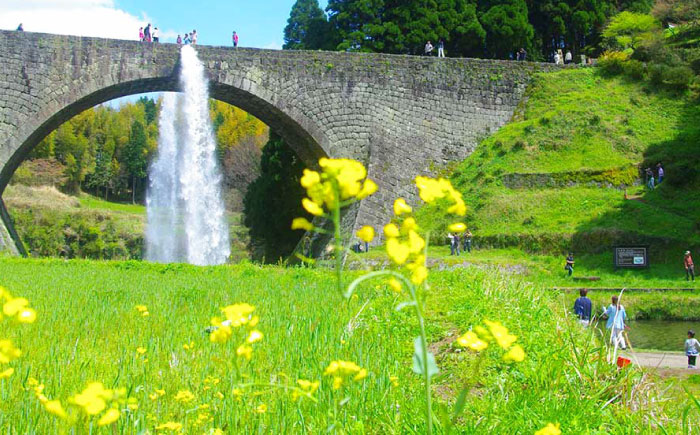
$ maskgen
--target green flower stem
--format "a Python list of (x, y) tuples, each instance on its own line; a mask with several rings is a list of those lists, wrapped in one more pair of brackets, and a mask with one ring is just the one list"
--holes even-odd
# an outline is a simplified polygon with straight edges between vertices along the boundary
[[(332, 212), (333, 212), (332, 216), (334, 228), (334, 248), (336, 276), (338, 293), (343, 295), (342, 276), (342, 266), (343, 268), (342, 260), (343, 248), (340, 223), (340, 213), (341, 205), (339, 200), (336, 200)], [(340, 192), (336, 182), (333, 183), (334, 193), (336, 198), (340, 198)]]

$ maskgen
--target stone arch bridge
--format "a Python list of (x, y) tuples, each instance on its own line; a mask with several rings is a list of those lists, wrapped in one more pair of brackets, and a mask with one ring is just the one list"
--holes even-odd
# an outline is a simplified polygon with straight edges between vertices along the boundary
[[(434, 174), (449, 163), (463, 159), (471, 153), (480, 137), (495, 130), (508, 121), (521, 99), (533, 73), (554, 67), (546, 64), (466, 59), (443, 59), (392, 55), (299, 51), (284, 51), (198, 46), (197, 51), (206, 68), (210, 81), (211, 97), (235, 105), (259, 118), (280, 135), (308, 165), (314, 166), (320, 156), (348, 157), (363, 161), (380, 188), (378, 193), (363, 201), (346, 220), (349, 227), (371, 224), (378, 228), (389, 219), (393, 198), (403, 196), (410, 200), (417, 198), (411, 181), (417, 174)], [(19, 165), (41, 140), (64, 122), (86, 109), (115, 98), (145, 92), (178, 90), (179, 48), (173, 44), (148, 44), (139, 42), (21, 32), (0, 31), (0, 195)], [(7, 250), (18, 253), (17, 238), (4, 205), (0, 200), (0, 244)]]

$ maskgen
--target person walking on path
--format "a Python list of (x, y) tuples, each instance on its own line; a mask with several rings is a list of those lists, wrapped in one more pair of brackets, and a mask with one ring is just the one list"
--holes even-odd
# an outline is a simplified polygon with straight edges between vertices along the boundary
[(434, 48), (431, 42), (432, 41), (427, 41), (426, 45), (425, 43), (424, 52), (425, 56), (431, 56)]
[(686, 273), (686, 280), (689, 281), (692, 277), (692, 281), (695, 281), (694, 264), (691, 255), (690, 251), (686, 251), (684, 255), (684, 265)]
[(573, 272), (574, 264), (574, 260), (573, 253), (569, 253), (566, 259), (565, 270), (569, 271), (568, 272), (568, 276), (572, 276)]
[(152, 24), (148, 23), (144, 30), (144, 42), (151, 42), (151, 25)]
[(700, 342), (694, 338), (695, 334), (694, 330), (689, 330), (687, 334), (688, 337), (685, 342), (685, 352), (688, 359), (688, 369), (696, 369), (696, 361), (697, 357), (700, 353)]
[(659, 164), (658, 162), (657, 167), (658, 176), (657, 180), (657, 184), (661, 184), (665, 174), (664, 170), (660, 162)]
[(606, 329), (611, 330), (611, 345), (617, 346), (621, 349), (626, 349), (626, 343), (623, 334), (626, 327), (625, 322), (627, 318), (624, 307), (618, 303), (618, 296), (612, 296), (612, 302), (611, 304), (604, 313), (607, 317)]
[(463, 237), (463, 250), (462, 248), (463, 253), (471, 253), (472, 242), (472, 238), (473, 236), (470, 230), (467, 230)]
[(439, 58), (443, 58), (445, 57), (444, 50), (444, 42), (441, 38), (438, 43), (438, 56)]
[(578, 316), (579, 320), (582, 325), (587, 327), (590, 323), (592, 310), (592, 301), (587, 297), (588, 289), (580, 289), (580, 297), (575, 300), (574, 307), (574, 313)]
[(650, 168), (646, 168), (645, 172), (646, 174), (647, 182), (647, 186), (650, 190), (654, 190), (654, 176), (653, 172)]
[(237, 35), (236, 31), (233, 31), (232, 38), (232, 40), (234, 48), (237, 48), (239, 40), (239, 36)]

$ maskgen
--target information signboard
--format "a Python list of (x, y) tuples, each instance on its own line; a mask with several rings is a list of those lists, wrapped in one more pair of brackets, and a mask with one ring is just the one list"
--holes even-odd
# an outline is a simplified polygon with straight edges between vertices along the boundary
[(648, 259), (648, 246), (619, 246), (614, 248), (614, 264), (616, 268), (645, 268), (649, 266)]

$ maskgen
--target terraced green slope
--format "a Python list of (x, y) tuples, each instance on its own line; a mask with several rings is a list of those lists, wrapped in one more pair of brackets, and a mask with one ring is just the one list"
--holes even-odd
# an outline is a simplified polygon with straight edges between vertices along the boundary
[[(472, 156), (453, 169), (452, 181), (463, 193), (471, 208), (467, 220), (482, 246), (517, 246), (532, 252), (555, 252), (571, 249), (587, 252), (597, 252), (608, 249), (611, 244), (629, 242), (652, 243), (662, 251), (700, 245), (700, 106), (685, 95), (651, 89), (640, 83), (620, 78), (605, 78), (594, 69), (581, 69), (541, 75), (532, 86), (512, 122), (481, 142)], [(667, 179), (651, 193), (644, 188), (639, 170), (662, 161)], [(429, 209), (422, 209), (421, 214), (425, 227), (443, 228), (446, 218)]]

